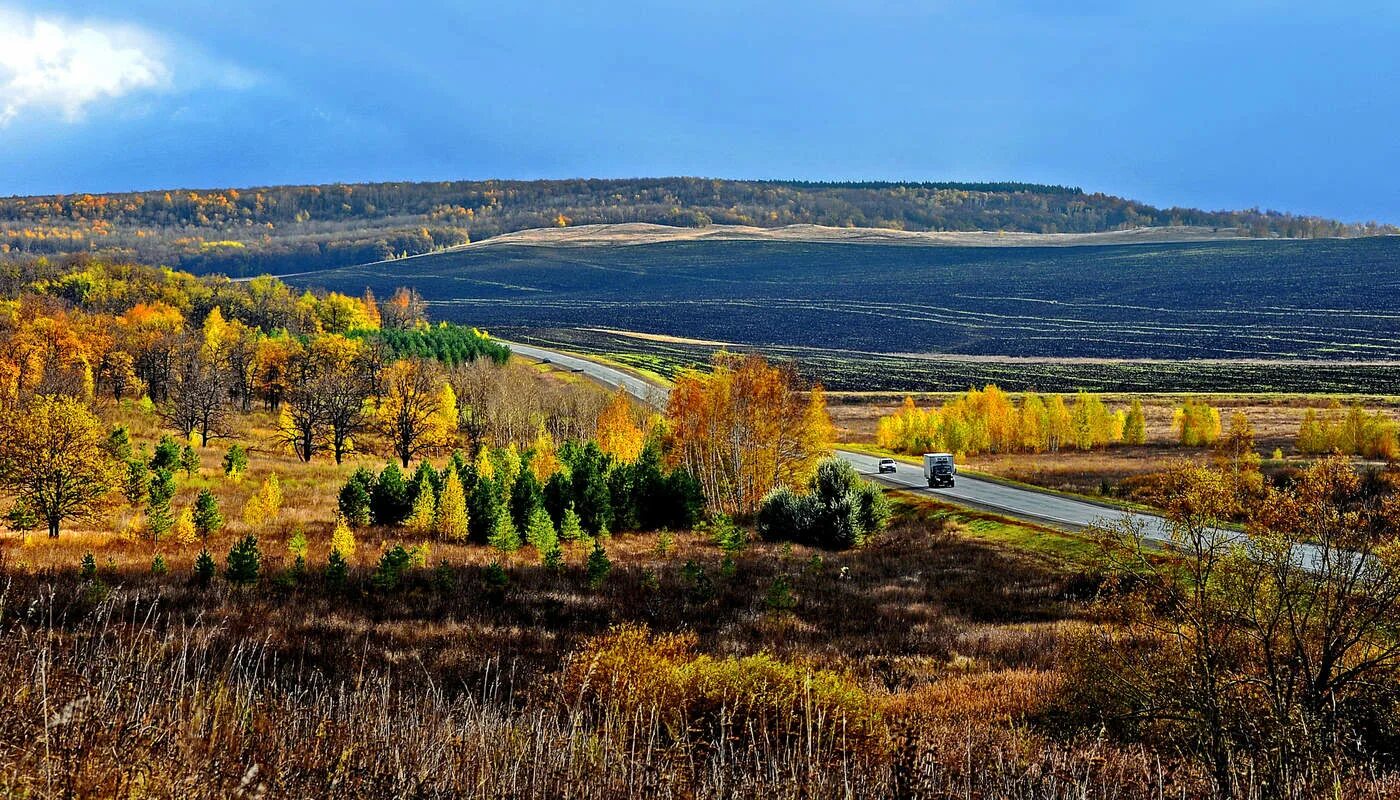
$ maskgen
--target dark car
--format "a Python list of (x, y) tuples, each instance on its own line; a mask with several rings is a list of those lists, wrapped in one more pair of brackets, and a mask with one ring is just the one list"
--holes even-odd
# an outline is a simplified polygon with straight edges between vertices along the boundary
[(897, 470), (896, 462), (892, 459), (888, 458), (879, 459), (878, 466), (878, 472), (882, 474), (885, 473), (895, 473)]

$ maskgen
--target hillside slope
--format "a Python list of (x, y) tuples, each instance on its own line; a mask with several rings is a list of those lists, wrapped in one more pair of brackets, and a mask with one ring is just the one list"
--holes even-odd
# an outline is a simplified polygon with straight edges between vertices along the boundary
[(1330, 220), (1251, 210), (1216, 212), (1177, 208), (1160, 209), (1115, 196), (1068, 187), (1013, 183), (829, 183), (718, 180), (697, 177), (604, 180), (486, 181), (259, 187), (246, 189), (178, 190), (0, 199), (0, 258), (17, 259), (85, 253), (236, 276), (318, 270), (422, 253), (529, 229), (601, 224), (646, 223), (702, 230), (714, 225), (783, 230), (795, 226), (920, 232), (1097, 233), (1186, 226), (1238, 236), (1298, 238), (1353, 236), (1400, 231), (1375, 224), (1351, 225)]

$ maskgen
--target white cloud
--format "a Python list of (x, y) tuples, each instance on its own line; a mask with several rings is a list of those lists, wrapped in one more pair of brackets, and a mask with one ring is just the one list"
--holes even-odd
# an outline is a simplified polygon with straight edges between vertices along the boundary
[(86, 107), (99, 100), (120, 97), (136, 91), (167, 88), (172, 80), (164, 43), (157, 37), (134, 26), (94, 21), (77, 22), (57, 17), (32, 15), (0, 9), (0, 127), (25, 113), (56, 113), (69, 120), (80, 119)]

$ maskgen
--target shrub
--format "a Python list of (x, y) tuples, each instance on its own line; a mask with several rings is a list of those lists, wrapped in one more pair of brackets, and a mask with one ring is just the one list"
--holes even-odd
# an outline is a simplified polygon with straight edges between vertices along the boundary
[(172, 531), (174, 541), (180, 544), (188, 544), (198, 541), (193, 509), (186, 506), (176, 518)]
[(240, 585), (255, 583), (258, 579), (261, 567), (261, 556), (255, 536), (249, 534), (234, 544), (229, 553), (225, 570), (225, 578), (231, 583)]
[(293, 532), (286, 545), (289, 554), (295, 558), (304, 560), (308, 553), (308, 542), (304, 532), (299, 526)]
[(776, 489), (765, 498), (756, 517), (759, 534), (770, 540), (790, 539), (827, 548), (842, 549), (861, 545), (885, 526), (890, 515), (888, 500), (877, 486), (861, 478), (852, 466), (838, 459), (827, 459), (820, 464), (805, 495), (799, 495), (785, 488)]
[(79, 576), (81, 580), (88, 581), (96, 580), (97, 574), (97, 569), (94, 556), (91, 551), (87, 551), (82, 558), (80, 563)]
[(792, 593), (790, 583), (786, 576), (779, 575), (773, 579), (765, 595), (765, 605), (772, 611), (785, 611), (796, 607), (796, 599)]
[(155, 471), (148, 490), (147, 525), (152, 541), (158, 541), (170, 531), (174, 524), (174, 519), (170, 503), (176, 491), (174, 476), (169, 470), (162, 468)]
[(138, 506), (146, 500), (148, 495), (150, 479), (150, 471), (147, 461), (142, 458), (134, 458), (127, 461), (127, 470), (123, 485), (123, 491), (126, 498), (132, 506)]
[(168, 571), (168, 567), (166, 562), (162, 555), (157, 554), (152, 561), (151, 570), (152, 574), (157, 576), (166, 574)]
[(1219, 410), (1191, 398), (1187, 398), (1175, 412), (1173, 421), (1181, 444), (1187, 446), (1209, 446), (1221, 435), (1221, 422)]
[(30, 505), (23, 500), (19, 498), (5, 515), (6, 524), (14, 531), (28, 531), (38, 529), (41, 525), (41, 521)]
[(493, 561), (485, 567), (483, 574), (483, 580), (488, 589), (497, 591), (502, 590), (509, 584), (509, 575), (501, 564), (497, 561)]
[(543, 566), (548, 570), (552, 572), (558, 572), (562, 570), (564, 565), (564, 560), (563, 553), (557, 541), (553, 546), (543, 551), (541, 561)]
[(234, 443), (227, 449), (222, 463), (224, 474), (228, 477), (235, 480), (239, 479), (248, 467), (248, 457), (246, 449), (241, 445)]
[(243, 509), (243, 520), (246, 525), (255, 529), (276, 521), (280, 513), (282, 502), (282, 493), (277, 475), (273, 473), (266, 478), (257, 492), (248, 499)]
[(810, 737), (827, 746), (883, 751), (887, 735), (876, 700), (847, 675), (783, 661), (765, 653), (743, 657), (716, 658), (695, 653), (697, 639), (694, 633), (651, 635), (645, 628), (627, 624), (588, 640), (566, 661), (562, 683), (563, 696), (568, 702), (586, 701), (604, 709), (619, 711), (621, 717), (648, 718), (658, 714), (672, 738), (713, 737), (717, 740), (740, 730), (763, 738), (793, 741)]

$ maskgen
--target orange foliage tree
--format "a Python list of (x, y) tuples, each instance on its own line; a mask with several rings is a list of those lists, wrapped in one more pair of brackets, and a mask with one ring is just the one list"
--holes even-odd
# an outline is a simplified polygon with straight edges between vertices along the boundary
[(667, 415), (669, 452), (672, 460), (696, 476), (712, 508), (739, 517), (753, 514), (766, 493), (781, 485), (800, 485), (809, 479), (820, 459), (828, 453), (834, 432), (821, 386), (802, 392), (791, 369), (768, 364), (760, 355), (738, 356), (721, 353), (715, 356), (711, 373), (687, 372), (680, 376), (670, 394)]
[(621, 462), (630, 463), (635, 462), (641, 453), (645, 442), (645, 433), (637, 422), (632, 404), (623, 388), (620, 385), (598, 417), (595, 438), (601, 450)]

